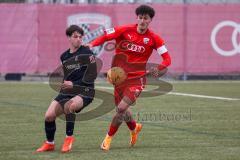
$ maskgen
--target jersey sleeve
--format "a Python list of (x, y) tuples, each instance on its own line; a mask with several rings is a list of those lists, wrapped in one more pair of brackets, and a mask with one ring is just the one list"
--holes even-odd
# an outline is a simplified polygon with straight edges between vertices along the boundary
[(63, 64), (64, 58), (65, 53), (62, 53), (60, 57), (60, 61), (62, 65)]
[(168, 67), (171, 63), (171, 58), (165, 45), (165, 43), (163, 39), (159, 36), (158, 35), (154, 35), (154, 40), (155, 42), (154, 49), (156, 49), (158, 54), (161, 55), (161, 56), (163, 60), (159, 65), (158, 68), (160, 70), (162, 70)]
[(154, 49), (156, 49), (159, 55), (161, 55), (167, 52), (168, 52), (167, 47), (166, 49), (165, 43), (163, 39), (156, 35), (155, 34), (154, 39), (155, 42)]
[(171, 58), (168, 52), (163, 53), (161, 56), (163, 59), (163, 60), (159, 66), (158, 67), (159, 70), (162, 70), (168, 67), (171, 63)]
[(96, 46), (103, 44), (104, 42), (112, 40), (118, 38), (126, 29), (126, 27), (122, 26), (121, 27), (117, 27), (111, 28), (105, 30), (103, 35), (97, 38), (90, 43), (93, 47)]
[(80, 55), (74, 59), (77, 59), (79, 63), (80, 65), (81, 63), (81, 67), (84, 67), (84, 71), (83, 69), (82, 71), (80, 67), (79, 71), (80, 69), (84, 74), (82, 78), (83, 79), (76, 80), (78, 81), (73, 81), (74, 86), (75, 85), (78, 85), (82, 83), (83, 82), (89, 84), (93, 84), (95, 80), (97, 77), (97, 67), (96, 58), (91, 50), (87, 49), (86, 48), (85, 53), (86, 54)]

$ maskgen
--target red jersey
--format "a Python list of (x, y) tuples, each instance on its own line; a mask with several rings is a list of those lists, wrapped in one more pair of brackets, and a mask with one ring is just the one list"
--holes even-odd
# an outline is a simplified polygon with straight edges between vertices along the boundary
[(112, 65), (122, 67), (128, 74), (128, 78), (132, 78), (141, 76), (145, 74), (145, 67), (148, 60), (152, 53), (153, 49), (157, 50), (160, 55), (167, 52), (167, 50), (165, 46), (164, 47), (164, 42), (160, 37), (150, 30), (149, 29), (143, 34), (138, 33), (137, 30), (137, 24), (133, 25), (128, 25), (106, 29), (104, 35), (96, 39), (92, 42), (91, 41), (92, 46), (96, 46), (101, 44), (107, 41), (115, 39), (116, 41), (116, 56), (114, 57)]

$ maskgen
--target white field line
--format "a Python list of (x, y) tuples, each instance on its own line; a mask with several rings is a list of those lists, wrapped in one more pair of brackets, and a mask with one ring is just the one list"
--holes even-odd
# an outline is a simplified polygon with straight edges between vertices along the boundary
[[(191, 94), (187, 93), (173, 92), (168, 92), (170, 93), (166, 93), (170, 95), (184, 96), (193, 97), (200, 98), (213, 99), (222, 100), (233, 101), (240, 100), (239, 98), (230, 98), (226, 97), (210, 96), (205, 95)], [(100, 86), (96, 86), (96, 88), (103, 89), (113, 90), (113, 87)], [(41, 82), (44, 84), (49, 84), (49, 82)], [(39, 84), (39, 82), (34, 83), (33, 81), (33, 84)], [(143, 91), (147, 91), (149, 90), (145, 90)], [(30, 82), (25, 82), (28, 83)]]
[[(236, 98), (229, 98), (225, 97), (211, 96), (202, 95), (194, 94), (183, 93), (177, 92), (168, 92), (170, 93), (166, 93), (170, 95), (185, 96), (191, 97), (202, 98), (211, 99), (224, 100), (231, 101), (240, 100), (240, 99)], [(96, 87), (96, 88), (103, 89), (113, 90), (113, 87), (97, 86)], [(146, 91), (148, 90), (143, 90)]]
[(172, 95), (185, 96), (193, 97), (202, 98), (213, 99), (222, 100), (226, 100), (231, 101), (240, 100), (240, 99), (236, 98), (229, 98), (225, 97), (211, 96), (202, 95), (194, 94), (183, 93), (177, 92), (169, 92), (168, 94)]

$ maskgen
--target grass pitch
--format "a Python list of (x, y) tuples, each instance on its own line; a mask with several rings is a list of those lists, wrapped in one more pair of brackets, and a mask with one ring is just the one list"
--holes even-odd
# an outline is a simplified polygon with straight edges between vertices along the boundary
[[(129, 132), (125, 124), (121, 126), (113, 140), (110, 151), (106, 153), (101, 151), (99, 147), (107, 131), (114, 110), (109, 113), (97, 118), (87, 121), (76, 122), (74, 134), (76, 138), (72, 152), (65, 154), (60, 153), (60, 149), (65, 135), (65, 122), (60, 119), (57, 120), (57, 129), (55, 137), (56, 149), (54, 152), (35, 154), (34, 151), (41, 145), (45, 138), (44, 129), (44, 114), (51, 100), (58, 94), (47, 85), (43, 83), (13, 82), (0, 82), (0, 151), (0, 160), (28, 160), (35, 159), (39, 160), (46, 159), (57, 160), (61, 159), (68, 160), (82, 159), (112, 160), (126, 159), (137, 160), (195, 160), (239, 160), (240, 154), (240, 100), (235, 100), (240, 98), (240, 81), (209, 81), (207, 82), (172, 82), (173, 88), (172, 93), (181, 93), (179, 94), (170, 94), (153, 97), (138, 99), (137, 104), (132, 109), (135, 114), (135, 118), (143, 124), (143, 129), (139, 136), (139, 140), (134, 148), (128, 148)], [(98, 103), (97, 99), (88, 109), (94, 108)], [(236, 98), (227, 100), (214, 98), (215, 97)], [(100, 88), (110, 93), (113, 91), (109, 88)], [(98, 83), (97, 86), (105, 86), (110, 87), (110, 85)], [(204, 98), (198, 95), (204, 95)], [(109, 101), (114, 101), (110, 98)]]

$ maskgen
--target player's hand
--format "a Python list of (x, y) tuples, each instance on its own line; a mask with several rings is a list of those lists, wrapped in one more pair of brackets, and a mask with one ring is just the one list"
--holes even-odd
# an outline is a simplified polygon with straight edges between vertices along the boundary
[(65, 79), (61, 86), (61, 89), (65, 90), (66, 89), (72, 89), (73, 87), (73, 83), (70, 81), (65, 81)]
[(92, 44), (88, 43), (89, 44), (84, 44), (85, 47), (89, 47), (90, 51), (93, 47)]
[(149, 74), (156, 78), (161, 77), (163, 74), (162, 70), (161, 72), (157, 67), (151, 67), (153, 68), (149, 68), (151, 69), (146, 72), (149, 76)]
[(148, 70), (146, 72), (147, 75), (150, 75), (156, 78), (158, 78), (162, 76), (167, 72), (167, 68), (165, 66), (161, 65), (157, 66), (153, 66)]
[(153, 67), (151, 69), (150, 67), (149, 74), (150, 74), (154, 77), (156, 78), (159, 77), (160, 73), (158, 72), (161, 72), (157, 69), (159, 68)]

